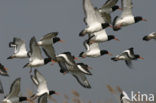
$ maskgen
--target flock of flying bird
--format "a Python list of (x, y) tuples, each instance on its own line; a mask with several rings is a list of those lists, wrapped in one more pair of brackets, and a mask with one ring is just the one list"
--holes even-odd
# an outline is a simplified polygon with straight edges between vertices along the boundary
[[(83, 8), (85, 13), (85, 17), (84, 21), (87, 26), (85, 29), (80, 32), (79, 36), (84, 36), (88, 33), (88, 39), (84, 41), (84, 45), (87, 51), (79, 53), (79, 57), (85, 58), (88, 57), (97, 57), (101, 56), (105, 54), (112, 55), (111, 53), (110, 53), (106, 50), (100, 50), (99, 45), (99, 43), (101, 43), (109, 41), (114, 39), (115, 40), (119, 41), (120, 40), (113, 35), (107, 35), (106, 31), (104, 30), (108, 27), (112, 27), (114, 31), (117, 31), (126, 26), (137, 23), (140, 21), (147, 21), (147, 20), (140, 16), (135, 16), (132, 14), (132, 10), (133, 6), (132, 0), (121, 0), (121, 9), (117, 4), (118, 0), (107, 0), (101, 8), (97, 8), (92, 5), (91, 0), (83, 0)], [(17, 37), (14, 37), (12, 42), (9, 43), (9, 47), (14, 48), (14, 52), (10, 57), (9, 55), (8, 59), (21, 58), (29, 58), (29, 62), (22, 68), (26, 68), (26, 67), (30, 68), (30, 73), (32, 72), (32, 68), (38, 68), (39, 67), (45, 65), (50, 62), (54, 63), (58, 63), (60, 67), (60, 72), (64, 74), (69, 73), (75, 77), (77, 81), (78, 81), (80, 85), (86, 88), (91, 88), (91, 86), (88, 80), (87, 79), (86, 75), (93, 75), (90, 71), (91, 67), (84, 63), (77, 63), (74, 61), (79, 59), (78, 58), (72, 55), (71, 52), (64, 52), (57, 55), (56, 55), (54, 47), (55, 43), (60, 42), (64, 42), (58, 36), (58, 32), (52, 32), (45, 35), (38, 41), (37, 41), (35, 37), (32, 37), (30, 41), (30, 51), (27, 51), (25, 41)], [(13, 103), (25, 101), (32, 101), (39, 97), (38, 102), (41, 103), (47, 103), (47, 97), (53, 94), (59, 94), (53, 90), (49, 90), (47, 86), (47, 83), (45, 77), (36, 69), (34, 71), (34, 75), (30, 75), (33, 82), (37, 87), (37, 93), (36, 93), (29, 98), (23, 96), (19, 96), (20, 88), (20, 84), (21, 78), (17, 78), (11, 85), (9, 94), (5, 97), (2, 103)], [(144, 58), (137, 54), (135, 54), (133, 48), (131, 47), (120, 54), (112, 58), (110, 59), (114, 61), (124, 60), (128, 67), (131, 67), (132, 65), (131, 61), (134, 60), (140, 59), (144, 59)], [(122, 12), (120, 16), (116, 16), (112, 23), (111, 17), (111, 13), (119, 9), (123, 11)], [(4, 76), (8, 76), (7, 69), (1, 63), (0, 65), (0, 75)], [(144, 37), (143, 36), (143, 40), (148, 41), (152, 39), (156, 39), (156, 33), (154, 32)], [(4, 93), (3, 87), (1, 81), (0, 82), (0, 93)], [(121, 100), (122, 103), (129, 103), (123, 101), (122, 98), (126, 98), (123, 96), (126, 96), (125, 92), (123, 91), (122, 95)], [(43, 58), (41, 51), (45, 53), (47, 57)], [(41, 50), (42, 47), (42, 51)]]

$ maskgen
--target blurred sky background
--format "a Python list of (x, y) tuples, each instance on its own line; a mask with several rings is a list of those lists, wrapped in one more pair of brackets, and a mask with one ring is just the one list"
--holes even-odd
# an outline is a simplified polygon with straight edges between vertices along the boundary
[[(53, 89), (57, 91), (62, 95), (53, 97), (62, 102), (63, 94), (70, 94), (72, 90), (77, 90), (80, 94), (81, 98), (85, 101), (91, 100), (94, 102), (101, 101), (105, 101), (114, 97), (107, 91), (106, 85), (109, 84), (114, 87), (118, 85), (130, 95), (130, 91), (141, 91), (141, 93), (156, 93), (156, 70), (155, 66), (156, 60), (155, 61), (156, 55), (156, 44), (155, 46), (156, 41), (152, 40), (148, 42), (142, 41), (143, 36), (152, 32), (156, 30), (156, 19), (155, 21), (156, 15), (155, 13), (156, 7), (155, 8), (156, 0), (133, 0), (134, 7), (133, 12), (135, 16), (142, 16), (148, 20), (148, 22), (140, 22), (134, 25), (123, 28), (119, 31), (115, 33), (110, 27), (106, 30), (109, 35), (114, 35), (120, 39), (120, 42), (113, 40), (109, 42), (100, 44), (100, 48), (109, 50), (114, 56), (131, 47), (134, 47), (135, 52), (145, 58), (145, 60), (140, 60), (133, 62), (134, 69), (130, 69), (126, 66), (124, 62), (114, 62), (110, 60), (111, 56), (104, 56), (97, 58), (90, 58), (82, 59), (76, 62), (82, 62), (86, 63), (94, 69), (90, 71), (94, 74), (92, 76), (88, 76), (88, 79), (93, 89), (86, 89), (82, 87), (77, 83), (76, 79), (69, 74), (63, 76), (59, 71), (60, 67), (56, 64), (52, 66), (50, 63), (37, 69), (47, 78), (49, 89)], [(22, 69), (24, 65), (28, 62), (28, 59), (19, 59), (7, 60), (6, 58), (13, 53), (13, 49), (9, 49), (8, 43), (12, 41), (13, 37), (18, 37), (26, 40), (27, 50), (29, 50), (29, 41), (33, 35), (39, 40), (44, 34), (55, 31), (59, 32), (59, 36), (66, 42), (62, 43), (58, 43), (55, 45), (56, 53), (58, 54), (66, 51), (70, 51), (73, 55), (78, 56), (80, 52), (86, 50), (83, 46), (83, 41), (88, 37), (79, 37), (79, 32), (86, 27), (83, 21), (84, 16), (84, 12), (82, 6), (82, 0), (0, 0), (0, 62), (9, 69), (10, 78), (0, 76), (4, 86), (5, 94), (8, 94), (10, 87), (11, 83), (18, 77), (22, 77), (21, 86), (23, 95), (27, 95), (26, 91), (29, 87), (30, 90), (37, 91), (35, 86), (30, 79), (29, 68)], [(106, 0), (91, 0), (94, 6), (101, 7)], [(116, 11), (112, 17), (119, 15), (121, 11)], [(0, 94), (1, 99), (4, 96)], [(117, 3), (120, 5), (120, 2)]]

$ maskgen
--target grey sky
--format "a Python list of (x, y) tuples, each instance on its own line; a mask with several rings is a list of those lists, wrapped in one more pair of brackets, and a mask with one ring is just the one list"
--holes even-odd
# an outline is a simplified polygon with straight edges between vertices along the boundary
[[(80, 94), (84, 100), (103, 101), (113, 97), (106, 88), (106, 84), (109, 84), (115, 87), (115, 86), (119, 85), (129, 94), (131, 90), (151, 93), (155, 93), (156, 88), (156, 84), (154, 79), (156, 78), (155, 58), (156, 56), (155, 41), (146, 42), (142, 41), (142, 37), (147, 34), (155, 31), (156, 17), (154, 10), (156, 10), (155, 6), (156, 2), (155, 0), (133, 0), (134, 6), (134, 15), (138, 16), (142, 16), (148, 20), (148, 22), (141, 22), (137, 24), (126, 27), (119, 31), (115, 32), (109, 28), (106, 30), (108, 34), (112, 34), (119, 38), (121, 42), (115, 41), (111, 41), (100, 45), (101, 49), (106, 49), (110, 51), (114, 56), (118, 54), (124, 50), (130, 47), (134, 47), (135, 52), (139, 54), (145, 58), (145, 60), (140, 60), (133, 62), (135, 68), (131, 70), (122, 62), (113, 62), (110, 60), (111, 56), (103, 56), (99, 58), (87, 58), (81, 61), (88, 64), (93, 68), (92, 72), (94, 76), (89, 76), (88, 78), (93, 89), (85, 89), (79, 85), (75, 79), (70, 75), (63, 76), (59, 71), (60, 67), (56, 64), (52, 66), (49, 64), (42, 67), (38, 68), (45, 76), (48, 82), (49, 89), (53, 89), (57, 91), (61, 94), (70, 94), (71, 90), (77, 90)], [(23, 65), (27, 63), (29, 59), (21, 60), (18, 59), (10, 60), (5, 59), (12, 54), (13, 50), (8, 47), (8, 43), (12, 40), (13, 37), (19, 37), (25, 40), (29, 50), (29, 41), (32, 36), (35, 36), (38, 40), (45, 34), (51, 32), (58, 31), (60, 36), (65, 42), (56, 44), (55, 48), (58, 54), (65, 51), (70, 51), (76, 56), (78, 56), (80, 52), (86, 50), (83, 46), (83, 41), (88, 37), (79, 37), (78, 34), (85, 26), (84, 21), (83, 23), (84, 13), (82, 7), (82, 0), (17, 0), (0, 0), (0, 48), (1, 46), (0, 55), (0, 62), (6, 66), (9, 70), (10, 77), (1, 77), (4, 86), (5, 94), (9, 92), (10, 85), (15, 78), (22, 77), (22, 93), (26, 95), (25, 91), (29, 88), (35, 91), (36, 87), (35, 86), (30, 79), (29, 68), (22, 69)], [(95, 6), (99, 7), (107, 0), (91, 0)], [(116, 11), (113, 16), (120, 14), (121, 11)], [(63, 96), (53, 96), (59, 99)]]

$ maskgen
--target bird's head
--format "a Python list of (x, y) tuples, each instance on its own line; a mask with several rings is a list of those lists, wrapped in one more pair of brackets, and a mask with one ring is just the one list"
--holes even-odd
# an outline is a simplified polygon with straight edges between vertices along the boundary
[(50, 92), (49, 90), (49, 95), (53, 95), (54, 94), (58, 95), (60, 94), (52, 90)]
[(105, 55), (106, 54), (112, 56), (112, 54), (106, 50), (101, 50), (100, 53), (101, 55)]
[(109, 35), (108, 37), (108, 41), (112, 40), (113, 39), (119, 41), (121, 41), (113, 35)]
[(56, 38), (53, 38), (53, 43), (60, 42), (65, 42), (58, 37), (54, 37)]
[(122, 10), (122, 8), (121, 8), (117, 5), (116, 5), (112, 7), (112, 10), (115, 11), (119, 9), (120, 10)]
[(144, 36), (143, 39), (145, 41), (149, 41), (151, 39), (147, 37), (149, 36)]
[(140, 16), (136, 16), (138, 17), (135, 17), (135, 23), (139, 22), (140, 21), (147, 21), (147, 20)]
[(144, 60), (144, 58), (137, 54), (133, 56), (135, 56), (135, 59), (140, 59)]

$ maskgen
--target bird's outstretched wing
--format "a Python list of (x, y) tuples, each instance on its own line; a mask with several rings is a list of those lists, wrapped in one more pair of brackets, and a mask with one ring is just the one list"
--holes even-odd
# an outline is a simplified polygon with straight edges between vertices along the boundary
[(54, 49), (53, 45), (44, 45), (46, 46), (42, 46), (43, 50), (47, 57), (51, 58), (55, 60), (56, 58), (55, 50)]
[(0, 93), (4, 94), (2, 93), (4, 93), (3, 85), (0, 79)]
[(80, 73), (73, 73), (72, 75), (74, 76), (79, 83), (79, 84), (85, 88), (91, 88), (91, 86), (85, 75), (86, 74)]
[(104, 23), (104, 21), (99, 12), (97, 12), (99, 11), (94, 8), (92, 2), (91, 4), (91, 0), (83, 0), (83, 8), (86, 16), (84, 20), (85, 23), (90, 26), (91, 25), (96, 22), (100, 23)]
[(51, 32), (43, 36), (40, 40), (40, 41), (45, 40), (51, 38), (49, 39), (56, 37), (58, 34), (58, 32)]
[(38, 98), (38, 103), (47, 103), (47, 100), (48, 94), (46, 93), (42, 95)]
[(14, 41), (9, 43), (9, 47), (11, 47), (15, 48), (14, 53), (18, 53), (20, 51), (26, 51), (25, 43), (22, 39), (15, 37), (14, 36), (13, 40)]
[(42, 74), (36, 69), (35, 68), (34, 75), (35, 73), (35, 78), (36, 78), (39, 84), (38, 87), (38, 91), (42, 91), (44, 89), (48, 89), (46, 80)]
[(31, 60), (35, 59), (39, 59), (42, 60), (43, 58), (41, 54), (41, 51), (38, 45), (35, 37), (32, 37), (30, 41), (30, 48), (31, 58), (30, 56)]
[(132, 15), (132, 11), (133, 5), (132, 0), (121, 0), (121, 5), (123, 10), (121, 16), (122, 17), (130, 15)]
[(118, 1), (119, 0), (108, 0), (103, 4), (102, 9), (106, 8), (110, 8), (114, 6), (115, 6)]
[(20, 84), (21, 78), (17, 78), (11, 85), (9, 94), (5, 97), (8, 98), (17, 97), (19, 95), (20, 89)]
[(132, 61), (130, 60), (125, 60), (126, 65), (130, 68), (132, 68)]

